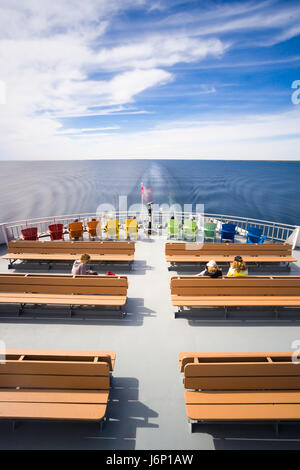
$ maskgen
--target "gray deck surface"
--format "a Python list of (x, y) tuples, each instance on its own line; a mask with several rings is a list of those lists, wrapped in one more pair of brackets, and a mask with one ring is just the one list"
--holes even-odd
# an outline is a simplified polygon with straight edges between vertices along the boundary
[[(212, 424), (196, 428), (192, 435), (189, 430), (184, 402), (182, 376), (178, 368), (178, 353), (182, 351), (216, 352), (263, 351), (290, 351), (293, 340), (300, 340), (300, 314), (293, 316), (284, 313), (280, 320), (276, 320), (271, 312), (259, 312), (255, 315), (240, 311), (225, 321), (220, 313), (204, 312), (203, 317), (174, 319), (174, 310), (170, 300), (169, 279), (177, 271), (169, 271), (164, 254), (164, 240), (146, 240), (137, 242), (133, 272), (115, 265), (95, 267), (99, 273), (105, 273), (109, 269), (118, 274), (127, 274), (129, 281), (127, 316), (123, 319), (104, 319), (96, 314), (79, 313), (69, 320), (67, 311), (45, 311), (40, 315), (34, 310), (35, 318), (25, 316), (19, 319), (0, 317), (0, 339), (5, 342), (7, 348), (66, 349), (82, 350), (97, 349), (114, 349), (117, 355), (108, 410), (109, 420), (100, 434), (97, 423), (49, 422), (23, 422), (13, 433), (8, 422), (0, 421), (0, 449), (127, 449), (131, 450), (150, 449), (293, 449), (300, 448), (300, 425), (283, 424), (279, 436), (275, 435), (272, 424)], [(47, 272), (47, 267), (24, 264), (13, 270), (7, 271), (7, 262), (0, 260), (0, 272)], [(300, 261), (289, 272), (282, 268), (266, 268), (262, 271), (252, 268), (250, 274), (300, 274)], [(70, 273), (70, 267), (59, 266), (51, 269), (50, 273)], [(189, 274), (199, 272), (191, 268), (180, 269), (180, 273)], [(0, 246), (0, 255), (6, 253), (6, 247)], [(300, 260), (300, 252), (294, 251), (294, 255)]]

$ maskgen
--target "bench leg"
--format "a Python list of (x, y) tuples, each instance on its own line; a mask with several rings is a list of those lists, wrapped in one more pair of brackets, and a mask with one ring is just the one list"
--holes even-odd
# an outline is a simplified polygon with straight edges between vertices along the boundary
[(174, 312), (174, 315), (175, 319), (179, 317), (182, 311), (182, 308), (178, 307), (178, 310)]
[(12, 269), (13, 267), (14, 262), (15, 264), (15, 260), (9, 259), (9, 262), (8, 269)]
[(18, 427), (20, 426), (20, 422), (18, 421), (13, 420), (11, 424), (12, 432), (14, 432), (17, 428)]
[(279, 421), (274, 423), (275, 433), (277, 437), (279, 434)]
[(18, 311), (18, 315), (22, 315), (24, 312), (25, 304), (20, 304), (20, 307)]
[(224, 318), (227, 319), (228, 313), (228, 307), (225, 306), (224, 309)]
[(189, 420), (188, 423), (190, 431), (190, 433), (193, 433), (194, 431), (193, 424), (197, 423), (197, 421), (193, 420)]

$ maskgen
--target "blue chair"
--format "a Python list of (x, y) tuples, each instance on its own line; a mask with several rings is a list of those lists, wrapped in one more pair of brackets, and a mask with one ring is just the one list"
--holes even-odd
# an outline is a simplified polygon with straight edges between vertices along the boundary
[(236, 225), (232, 224), (228, 223), (230, 224), (222, 224), (222, 229), (220, 230), (221, 238), (221, 242), (222, 244), (223, 240), (232, 240), (233, 244), (235, 235), (236, 234), (238, 233), (236, 229)]
[(263, 235), (262, 234), (262, 229), (261, 229), (254, 227), (248, 226), (247, 229), (248, 230), (246, 238), (246, 242), (249, 243), (263, 243), (267, 236)]

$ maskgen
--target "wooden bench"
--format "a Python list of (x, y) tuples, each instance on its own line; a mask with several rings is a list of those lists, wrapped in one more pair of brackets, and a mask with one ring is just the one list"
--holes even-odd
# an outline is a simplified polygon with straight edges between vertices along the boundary
[(31, 420), (65, 420), (88, 421), (99, 421), (101, 426), (106, 414), (110, 387), (110, 374), (113, 370), (116, 356), (115, 351), (44, 351), (38, 350), (6, 349), (5, 362), (0, 364), (0, 419), (13, 420), (13, 428), (16, 421)]
[(61, 305), (70, 307), (70, 315), (72, 315), (75, 306), (92, 306), (107, 310), (117, 310), (120, 315), (124, 316), (122, 309), (126, 305), (127, 295), (128, 281), (126, 276), (103, 276), (89, 275), (81, 276), (46, 274), (0, 274), (0, 304), (20, 304), (19, 314), (23, 313), (26, 304), (51, 305)]
[(292, 352), (246, 353), (197, 353), (183, 352), (179, 354), (179, 370), (184, 373), (184, 392), (187, 416), (193, 433), (193, 423), (237, 421), (247, 421), (274, 422), (278, 432), (278, 424), (282, 421), (300, 421), (300, 365), (292, 362)]
[(13, 267), (13, 263), (17, 260), (28, 261), (46, 262), (48, 263), (61, 261), (68, 262), (74, 262), (74, 260), (79, 259), (82, 254), (89, 254), (91, 258), (90, 263), (101, 262), (109, 263), (113, 262), (120, 263), (127, 263), (131, 266), (134, 260), (135, 245), (134, 242), (120, 241), (122, 242), (100, 242), (96, 241), (92, 242), (88, 241), (81, 242), (61, 241), (19, 241), (15, 240), (8, 243), (8, 253), (1, 258), (9, 260), (9, 269)]
[(287, 263), (288, 268), (291, 262), (298, 261), (292, 254), (292, 245), (281, 243), (259, 244), (251, 244), (213, 243), (206, 243), (202, 244), (196, 243), (185, 243), (167, 242), (165, 246), (166, 261), (173, 266), (179, 263), (187, 264), (194, 263), (204, 264), (213, 259), (218, 263), (223, 264), (227, 264), (231, 263), (236, 255), (241, 255), (246, 263), (254, 263), (258, 265), (262, 263)]
[(226, 316), (228, 307), (271, 307), (275, 309), (276, 315), (278, 315), (278, 307), (300, 307), (300, 276), (256, 276), (235, 278), (229, 277), (224, 277), (215, 279), (204, 276), (175, 276), (170, 279), (171, 297), (172, 305), (180, 309), (175, 313), (175, 317), (185, 309), (189, 309), (205, 307), (224, 307)]

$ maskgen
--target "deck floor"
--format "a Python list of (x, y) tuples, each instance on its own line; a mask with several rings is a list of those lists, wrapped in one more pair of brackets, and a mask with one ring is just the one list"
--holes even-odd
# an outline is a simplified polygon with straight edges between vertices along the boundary
[[(95, 267), (101, 275), (109, 269), (118, 274), (127, 274), (129, 281), (127, 316), (123, 319), (104, 319), (95, 314), (84, 315), (79, 312), (72, 320), (62, 311), (55, 314), (49, 308), (50, 315), (33, 311), (34, 318), (25, 316), (19, 319), (5, 318), (0, 314), (0, 339), (5, 342), (7, 348), (64, 349), (111, 349), (117, 352), (113, 383), (108, 411), (109, 420), (100, 434), (98, 425), (94, 423), (23, 422), (13, 433), (8, 422), (0, 422), (0, 449), (6, 449), (149, 449), (165, 450), (170, 449), (300, 449), (300, 425), (283, 425), (279, 436), (275, 435), (272, 425), (264, 424), (248, 424), (206, 425), (195, 429), (194, 433), (190, 434), (185, 409), (182, 378), (178, 368), (178, 353), (182, 351), (228, 352), (249, 351), (290, 351), (294, 340), (300, 340), (300, 315), (284, 314), (278, 321), (270, 311), (261, 311), (254, 316), (242, 310), (224, 320), (222, 313), (204, 312), (201, 317), (175, 319), (170, 299), (169, 280), (177, 271), (169, 271), (164, 254), (164, 240), (149, 240), (137, 241), (133, 272), (115, 265)], [(7, 271), (7, 261), (0, 260), (0, 272), (49, 272), (46, 266), (20, 265), (13, 270)], [(288, 272), (281, 267), (261, 270), (251, 268), (250, 274), (273, 274), (300, 275), (300, 261)], [(70, 273), (70, 267), (59, 266), (51, 269), (50, 273)], [(194, 274), (200, 270), (189, 268), (180, 270), (180, 274)], [(300, 260), (300, 251), (294, 251), (294, 255)], [(7, 251), (2, 245), (0, 255)]]

